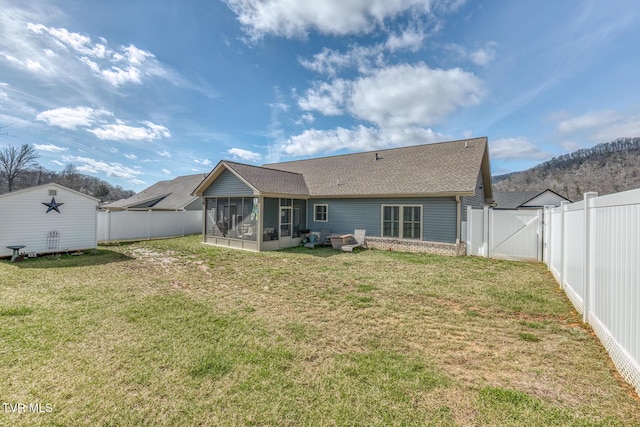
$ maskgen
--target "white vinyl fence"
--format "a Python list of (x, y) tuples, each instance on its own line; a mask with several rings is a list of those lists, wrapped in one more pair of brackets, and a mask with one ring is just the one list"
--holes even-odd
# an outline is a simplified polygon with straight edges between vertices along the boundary
[(178, 236), (201, 233), (203, 225), (202, 211), (183, 211), (99, 211), (97, 219), (97, 241), (116, 241), (131, 240)]
[(591, 325), (610, 355), (619, 372), (640, 394), (640, 189), (598, 197), (596, 193), (586, 193), (583, 201), (571, 204), (564, 203), (560, 208), (545, 208), (544, 261), (577, 310), (583, 315), (583, 320)]
[(543, 247), (542, 234), (542, 210), (496, 210), (486, 207), (482, 209), (473, 209), (468, 206), (467, 217), (467, 254), (494, 258), (527, 261), (542, 261), (542, 251)]

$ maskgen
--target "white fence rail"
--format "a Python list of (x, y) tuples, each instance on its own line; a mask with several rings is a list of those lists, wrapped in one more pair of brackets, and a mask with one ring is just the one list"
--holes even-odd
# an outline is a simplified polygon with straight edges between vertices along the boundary
[(532, 255), (539, 251), (539, 260), (543, 260), (578, 312), (583, 315), (583, 321), (590, 324), (608, 352), (620, 373), (640, 393), (640, 189), (599, 197), (594, 193), (586, 193), (583, 201), (571, 204), (565, 202), (558, 208), (546, 207), (539, 227), (534, 227), (532, 211), (528, 220), (521, 211), (510, 211), (511, 217), (499, 217), (496, 211), (487, 208), (483, 210), (469, 209), (467, 217), (467, 254), (487, 257), (517, 259), (536, 259)]
[(591, 325), (607, 350), (620, 373), (640, 394), (640, 193), (639, 189), (600, 197), (593, 193), (586, 193), (584, 201), (545, 209), (545, 238), (544, 259), (553, 275), (564, 290), (576, 308), (583, 316), (583, 320)]
[(114, 241), (147, 239), (195, 234), (202, 232), (202, 211), (100, 211), (97, 217), (97, 241)]
[(542, 261), (542, 210), (496, 210), (487, 208), (481, 209), (473, 209), (468, 206), (467, 221), (467, 254), (502, 259), (529, 261)]

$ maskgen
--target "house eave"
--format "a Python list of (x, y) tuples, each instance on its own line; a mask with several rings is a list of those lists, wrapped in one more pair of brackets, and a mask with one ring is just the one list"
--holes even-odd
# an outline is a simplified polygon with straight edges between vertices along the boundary
[(311, 199), (324, 199), (328, 198), (339, 199), (352, 199), (375, 198), (403, 198), (444, 197), (467, 196), (472, 196), (476, 193), (473, 191), (462, 191), (458, 192), (441, 192), (419, 193), (396, 193), (392, 194), (384, 193), (358, 194), (328, 194), (312, 195), (307, 198)]

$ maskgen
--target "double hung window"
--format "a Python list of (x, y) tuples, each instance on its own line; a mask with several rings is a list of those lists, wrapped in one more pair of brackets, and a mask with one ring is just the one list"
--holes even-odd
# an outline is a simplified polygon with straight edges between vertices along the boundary
[(314, 221), (317, 222), (328, 222), (328, 205), (326, 204), (315, 204), (314, 207)]
[(418, 205), (382, 205), (382, 236), (407, 239), (421, 239), (422, 221), (422, 206)]

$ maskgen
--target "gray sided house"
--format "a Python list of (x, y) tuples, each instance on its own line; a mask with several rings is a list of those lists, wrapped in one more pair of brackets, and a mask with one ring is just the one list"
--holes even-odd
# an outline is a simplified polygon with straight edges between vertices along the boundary
[(206, 174), (196, 174), (177, 177), (171, 180), (160, 181), (129, 198), (120, 200), (103, 205), (102, 208), (111, 211), (122, 211), (126, 210), (131, 211), (167, 211), (198, 210), (202, 209), (202, 203), (201, 199), (191, 194), (194, 188), (200, 184), (206, 176)]
[(429, 252), (464, 253), (461, 232), (468, 206), (481, 207), (492, 200), (490, 168), (487, 137), (471, 139), (263, 165), (259, 167), (222, 160), (195, 190), (193, 195), (203, 197), (204, 210), (203, 241), (209, 244), (259, 251), (272, 250), (300, 245), (305, 230), (344, 234), (353, 233), (354, 229), (366, 229), (366, 245), (385, 249), (405, 249)]

